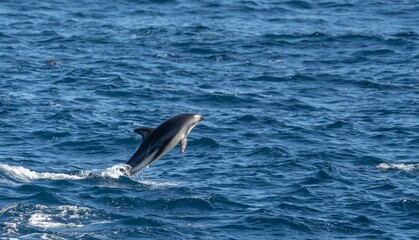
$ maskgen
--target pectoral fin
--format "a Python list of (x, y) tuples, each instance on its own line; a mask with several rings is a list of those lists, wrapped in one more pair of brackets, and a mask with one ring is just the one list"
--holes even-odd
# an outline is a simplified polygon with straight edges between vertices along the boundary
[(182, 154), (185, 150), (187, 143), (187, 137), (183, 138), (181, 141), (181, 146), (180, 151)]
[(142, 135), (143, 139), (144, 142), (152, 132), (153, 132), (154, 128), (137, 128), (139, 129), (135, 129), (134, 132)]

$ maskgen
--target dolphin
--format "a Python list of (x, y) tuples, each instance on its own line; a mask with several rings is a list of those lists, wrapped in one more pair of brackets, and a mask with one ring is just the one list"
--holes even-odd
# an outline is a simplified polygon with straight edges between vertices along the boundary
[(188, 135), (192, 129), (204, 119), (204, 117), (198, 114), (180, 114), (166, 121), (156, 128), (139, 128), (134, 130), (134, 132), (141, 134), (143, 139), (141, 144), (137, 150), (127, 163), (131, 168), (129, 171), (130, 175), (133, 175), (153, 162), (159, 159), (175, 147), (180, 141), (181, 145), (180, 152), (183, 153), (186, 147)]

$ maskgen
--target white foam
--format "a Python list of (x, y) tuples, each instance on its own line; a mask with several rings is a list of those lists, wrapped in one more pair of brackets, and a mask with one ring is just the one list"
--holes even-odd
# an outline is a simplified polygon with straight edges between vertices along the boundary
[(170, 187), (179, 185), (179, 182), (165, 182), (161, 183), (147, 180), (139, 180), (138, 182), (147, 186), (153, 189), (158, 189)]
[(0, 164), (0, 170), (12, 177), (22, 180), (27, 180), (27, 181), (44, 179), (55, 180), (78, 180), (95, 177), (114, 178), (116, 179), (122, 176), (128, 176), (130, 166), (123, 164), (118, 164), (108, 168), (102, 171), (83, 171), (73, 174), (60, 173), (40, 172), (33, 171), (23, 167), (19, 166), (12, 166), (5, 164)]
[(181, 183), (173, 181), (167, 182), (157, 182), (146, 179), (144, 179), (145, 173), (149, 166), (148, 166), (136, 174), (130, 176), (131, 179), (137, 182), (153, 189), (160, 189), (169, 187), (176, 186), (180, 184)]
[(10, 235), (15, 234), (19, 231), (18, 227), (16, 223), (12, 223), (6, 222), (3, 224), (5, 225), (4, 230), (6, 234)]
[(31, 225), (36, 227), (47, 228), (58, 228), (62, 227), (67, 228), (77, 228), (85, 226), (81, 224), (69, 223), (54, 222), (53, 219), (53, 215), (49, 214), (37, 213), (33, 213), (30, 217), (28, 221), (30, 226)]
[(30, 205), (12, 204), (0, 209), (0, 215), (4, 212), (8, 212), (10, 216), (4, 221), (5, 229), (8, 234), (17, 233), (20, 226), (29, 225), (40, 228), (78, 228), (97, 223), (97, 215), (91, 212), (89, 208), (70, 205), (49, 206), (40, 204)]
[[(138, 174), (130, 176), (129, 173), (131, 166), (124, 164), (118, 164), (102, 170), (81, 171), (74, 174), (60, 173), (42, 172), (38, 172), (19, 166), (12, 166), (5, 164), (0, 164), (0, 170), (6, 174), (17, 179), (25, 181), (42, 180), (44, 179), (49, 180), (79, 180), (98, 177), (101, 178), (108, 178), (117, 179), (124, 176), (129, 177), (133, 180), (146, 186), (154, 189), (158, 189), (170, 187), (179, 185), (179, 182), (157, 182), (148, 180), (144, 180), (142, 172)], [(11, 181), (10, 184), (14, 184)]]
[(20, 166), (12, 166), (5, 164), (0, 164), (0, 170), (8, 174), (9, 175), (22, 180), (27, 180), (48, 179), (56, 180), (65, 179), (82, 179), (84, 178), (80, 176), (61, 173), (41, 173), (34, 171), (28, 169)]
[(382, 170), (392, 169), (396, 169), (406, 171), (411, 171), (416, 169), (419, 168), (419, 163), (403, 164), (405, 163), (391, 164), (385, 163), (381, 163), (377, 165), (377, 168), (384, 169)]
[(123, 164), (118, 164), (111, 167), (105, 169), (105, 170), (98, 173), (99, 176), (107, 178), (114, 178), (116, 179), (122, 176), (129, 176), (129, 172), (131, 168), (129, 165)]

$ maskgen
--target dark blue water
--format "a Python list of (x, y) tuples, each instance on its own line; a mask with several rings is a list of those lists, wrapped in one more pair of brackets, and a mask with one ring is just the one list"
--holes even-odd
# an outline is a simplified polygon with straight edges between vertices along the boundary
[[(86, 1), (4, 1), (0, 2), (0, 238), (41, 239), (320, 239), (350, 238), (355, 239), (419, 239), (419, 3), (415, 1), (213, 1), (156, 0)], [(167, 119), (181, 113), (200, 113), (207, 119), (192, 130), (185, 153), (180, 155), (178, 147), (137, 176), (123, 177), (118, 170), (134, 153), (142, 140), (132, 132), (138, 126), (155, 127)]]

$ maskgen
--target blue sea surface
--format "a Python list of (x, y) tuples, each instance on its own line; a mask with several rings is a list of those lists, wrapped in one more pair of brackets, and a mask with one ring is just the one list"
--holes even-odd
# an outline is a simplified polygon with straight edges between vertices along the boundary
[[(415, 239), (419, 239), (419, 1), (362, 1), (326, 0), (317, 1), (127, 0), (23, 1), (1, 0), (0, 5), (0, 239)], [(180, 155), (178, 147), (137, 175), (126, 177), (119, 171), (140, 145), (142, 139), (132, 131), (139, 127), (156, 127), (166, 120), (181, 113), (200, 113), (206, 119), (191, 131), (185, 153)]]

